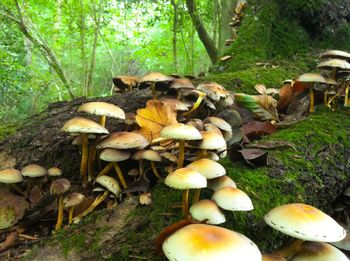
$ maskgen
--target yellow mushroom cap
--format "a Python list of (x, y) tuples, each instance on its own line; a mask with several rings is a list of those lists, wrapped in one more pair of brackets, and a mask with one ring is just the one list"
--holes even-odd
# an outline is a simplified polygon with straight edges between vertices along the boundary
[(117, 106), (113, 104), (104, 102), (89, 102), (82, 105), (78, 108), (78, 112), (84, 112), (100, 116), (106, 116), (121, 119), (125, 119), (125, 114), (123, 110)]
[(226, 174), (226, 171), (224, 167), (219, 163), (215, 161), (206, 158), (202, 158), (204, 159), (197, 160), (186, 166), (186, 167), (198, 172), (202, 175), (208, 179), (211, 179), (216, 178), (222, 176)]
[(117, 132), (110, 134), (107, 138), (103, 139), (97, 146), (97, 149), (109, 148), (120, 149), (140, 149), (144, 148), (149, 145), (148, 141), (145, 137), (140, 134), (131, 132)]
[(286, 261), (288, 260), (283, 257), (283, 256), (272, 254), (264, 254), (262, 257), (262, 261)]
[(130, 158), (130, 152), (126, 150), (122, 150), (114, 149), (107, 148), (102, 151), (100, 155), (100, 159), (109, 162), (117, 162), (126, 160)]
[(203, 199), (205, 200), (201, 200), (196, 203), (192, 205), (189, 211), (190, 213), (193, 218), (199, 221), (206, 221), (207, 224), (212, 224), (214, 225), (223, 223), (226, 221), (225, 217), (223, 213), (215, 202), (215, 201), (207, 199)]
[(202, 91), (213, 100), (215, 101), (219, 101), (221, 99), (219, 98), (224, 98), (228, 97), (230, 93), (222, 86), (217, 83), (213, 82), (206, 82), (198, 85), (196, 88), (197, 89), (201, 91)]
[(199, 173), (195, 171), (188, 168), (180, 168), (171, 173), (166, 177), (164, 182), (167, 186), (178, 189), (193, 189), (204, 188), (207, 186), (207, 182), (206, 178)]
[(180, 229), (165, 240), (162, 246), (165, 256), (171, 261), (181, 260), (182, 261), (227, 261), (238, 260), (261, 261), (262, 256), (257, 246), (248, 238), (241, 234), (227, 229), (215, 226), (203, 224), (191, 224)]
[(201, 134), (195, 127), (180, 123), (175, 124), (169, 125), (163, 128), (160, 133), (161, 137), (173, 139), (184, 140), (198, 140), (202, 139), (202, 135)]
[(50, 167), (52, 168), (48, 169), (48, 175), (51, 176), (61, 176), (63, 172), (62, 171), (60, 168), (56, 167)]
[(290, 260), (291, 261), (349, 261), (349, 260), (343, 252), (334, 247), (329, 244), (320, 242), (304, 242), (302, 246), (299, 250)]
[(346, 51), (336, 50), (328, 50), (320, 55), (321, 58), (335, 58), (339, 59), (348, 60), (350, 59), (350, 53), (344, 52)]
[(179, 111), (187, 111), (188, 109), (186, 105), (181, 101), (176, 99), (170, 98), (165, 98), (163, 97), (159, 99), (163, 104), (172, 106), (174, 110)]
[(95, 181), (104, 187), (108, 189), (108, 191), (112, 192), (114, 195), (118, 196), (121, 191), (120, 187), (117, 181), (113, 178), (105, 175), (100, 175), (102, 176), (97, 177)]
[(47, 170), (44, 168), (36, 164), (30, 164), (21, 169), (22, 175), (26, 177), (32, 177), (32, 178), (45, 176), (47, 174)]
[(224, 209), (232, 211), (249, 211), (254, 209), (252, 202), (248, 195), (241, 190), (236, 188), (230, 187), (224, 187), (214, 192), (213, 196), (212, 194), (212, 198), (218, 205), (218, 206)]
[(290, 236), (304, 240), (307, 240), (321, 242), (334, 242), (342, 240), (346, 235), (346, 231), (332, 218), (318, 209), (306, 204), (298, 203), (279, 206), (271, 210), (265, 215), (264, 219), (267, 224), (273, 228), (281, 232)]
[(0, 183), (5, 183), (9, 184), (22, 182), (23, 181), (23, 177), (20, 171), (16, 169), (10, 168), (9, 169), (5, 169), (0, 171)]
[(65, 123), (62, 128), (61, 131), (65, 132), (76, 133), (86, 133), (105, 134), (109, 134), (108, 130), (99, 124), (89, 119), (84, 118), (80, 117), (76, 117), (71, 119), (66, 122)]
[(218, 150), (226, 148), (226, 142), (222, 135), (219, 134), (215, 132), (209, 131), (202, 131), (201, 134), (203, 138), (202, 140), (194, 143), (196, 147), (200, 149), (211, 150)]
[(152, 150), (138, 150), (132, 157), (132, 159), (137, 160), (146, 159), (144, 160), (155, 161), (160, 162), (161, 160), (161, 156), (159, 152)]
[(63, 199), (63, 203), (65, 208), (73, 207), (80, 204), (84, 199), (86, 197), (82, 194), (77, 192), (73, 192), (68, 195)]
[(141, 83), (146, 82), (168, 82), (173, 81), (174, 78), (171, 77), (163, 74), (159, 72), (152, 72), (142, 77), (140, 81)]
[(212, 189), (212, 190), (216, 191), (224, 187), (231, 187), (236, 188), (236, 185), (234, 181), (229, 177), (225, 175), (214, 179), (208, 180), (208, 188)]
[(301, 75), (294, 81), (297, 81), (307, 83), (322, 83), (326, 84), (326, 81), (324, 77), (319, 74), (315, 73), (306, 73)]
[(317, 68), (328, 70), (332, 70), (334, 68), (345, 70), (349, 70), (350, 68), (350, 64), (347, 62), (343, 60), (339, 59), (331, 59), (322, 62), (317, 65)]

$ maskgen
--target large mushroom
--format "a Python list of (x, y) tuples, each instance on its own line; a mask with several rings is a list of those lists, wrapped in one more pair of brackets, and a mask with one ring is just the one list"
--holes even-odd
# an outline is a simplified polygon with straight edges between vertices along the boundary
[(83, 187), (87, 186), (88, 181), (87, 174), (88, 152), (88, 134), (109, 134), (108, 130), (99, 124), (91, 120), (85, 118), (77, 117), (67, 121), (62, 128), (61, 131), (71, 133), (79, 133), (82, 138), (82, 153), (80, 171), (83, 181)]
[(350, 64), (347, 62), (343, 60), (339, 59), (332, 59), (321, 62), (317, 66), (317, 68), (331, 71), (331, 78), (337, 80), (336, 77), (337, 71), (342, 70), (350, 70)]
[(244, 260), (255, 261), (261, 261), (262, 257), (261, 253), (257, 246), (248, 238), (241, 234), (227, 229), (215, 226), (203, 224), (190, 224), (178, 230), (164, 241), (162, 248), (167, 258), (171, 261), (181, 260), (182, 261), (210, 261), (214, 260), (221, 261)]

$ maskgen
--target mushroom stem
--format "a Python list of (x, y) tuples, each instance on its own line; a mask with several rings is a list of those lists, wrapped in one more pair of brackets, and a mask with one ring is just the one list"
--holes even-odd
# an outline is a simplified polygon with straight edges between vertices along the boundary
[(62, 225), (63, 219), (63, 198), (64, 197), (60, 196), (58, 202), (59, 204), (58, 209), (58, 213), (57, 222), (55, 228), (56, 231), (60, 229)]
[(127, 186), (127, 184), (125, 180), (121, 170), (117, 162), (114, 163), (114, 168), (117, 173), (119, 179), (121, 183), (123, 188), (125, 189)]
[(200, 198), (201, 190), (202, 189), (195, 189), (195, 191), (193, 197), (192, 204), (194, 204), (198, 202)]
[(155, 166), (155, 164), (152, 160), (151, 162), (151, 166), (154, 174), (159, 180), (161, 178)]
[(181, 115), (183, 116), (187, 116), (194, 112), (200, 105), (203, 99), (206, 95), (204, 93), (200, 93), (194, 105), (191, 110), (186, 112)]
[(96, 155), (96, 148), (98, 141), (98, 139), (96, 139), (91, 145), (88, 154), (88, 176), (92, 179), (94, 179), (94, 166)]
[(286, 258), (287, 258), (294, 254), (301, 246), (304, 242), (304, 240), (298, 239), (294, 239), (291, 243), (284, 247), (273, 252), (273, 254), (277, 254), (282, 256)]
[(183, 192), (182, 199), (182, 210), (184, 218), (187, 218), (189, 216), (188, 205), (189, 189), (185, 189)]
[(314, 93), (313, 86), (310, 86), (310, 99), (309, 112), (312, 113), (315, 111), (314, 108)]
[(106, 117), (107, 116), (104, 115), (100, 116), (99, 122), (101, 126), (102, 125), (104, 128), (106, 124)]
[(157, 95), (155, 87), (155, 82), (152, 82), (150, 87), (152, 92), (153, 99), (157, 99)]
[(324, 105), (327, 106), (328, 100), (328, 89), (324, 91)]
[(83, 186), (86, 187), (88, 182), (87, 177), (87, 172), (88, 154), (88, 136), (86, 133), (82, 133), (84, 134), (81, 134), (82, 140), (82, 156), (80, 169), (80, 173), (82, 177), (83, 181)]
[(100, 172), (97, 176), (97, 177), (108, 174), (108, 173), (113, 167), (113, 162), (112, 164), (111, 162), (107, 164)]
[(68, 225), (72, 224), (73, 218), (73, 216), (74, 206), (73, 206), (69, 208), (69, 220)]
[(96, 198), (89, 208), (84, 211), (84, 212), (77, 216), (72, 220), (76, 221), (74, 220), (79, 220), (90, 213), (91, 212), (101, 203), (102, 203), (109, 194), (109, 192), (107, 189), (104, 193), (104, 194), (97, 196)]
[(182, 168), (183, 167), (184, 159), (185, 154), (184, 156), (185, 151), (184, 153), (185, 141), (183, 140), (179, 140), (179, 151), (178, 162), (177, 166), (178, 168)]
[(349, 96), (348, 98), (349, 94), (349, 83), (347, 83), (346, 86), (345, 90), (345, 94), (344, 107), (349, 107), (350, 105), (348, 101), (349, 101)]
[(132, 85), (128, 85), (128, 91), (131, 92), (132, 90)]

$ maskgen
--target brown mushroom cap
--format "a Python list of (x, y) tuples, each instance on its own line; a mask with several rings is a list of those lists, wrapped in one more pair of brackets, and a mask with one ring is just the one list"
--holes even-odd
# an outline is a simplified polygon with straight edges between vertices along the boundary
[(80, 204), (84, 199), (86, 197), (82, 194), (77, 192), (73, 192), (68, 195), (63, 199), (63, 203), (65, 208), (73, 207)]
[(167, 258), (173, 261), (177, 260), (190, 261), (204, 261), (208, 260), (227, 261), (238, 260), (261, 261), (262, 256), (257, 246), (249, 239), (243, 235), (227, 229), (215, 226), (202, 224), (191, 224), (178, 230), (164, 241), (162, 248)]
[(199, 173), (208, 179), (211, 179), (216, 178), (222, 176), (226, 174), (226, 170), (225, 169), (222, 165), (215, 161), (205, 158), (203, 158), (195, 161), (188, 165), (186, 167), (198, 172)]
[(138, 150), (132, 157), (132, 159), (137, 160), (146, 159), (144, 160), (155, 161), (160, 162), (161, 160), (161, 156), (157, 151), (151, 150)]
[(346, 51), (336, 50), (328, 50), (320, 55), (321, 58), (333, 58), (345, 60), (349, 60), (350, 58), (350, 53), (344, 52)]
[(78, 112), (84, 112), (100, 116), (106, 116), (121, 119), (125, 119), (125, 114), (123, 110), (117, 106), (113, 104), (104, 102), (89, 102), (82, 105), (78, 108)]
[(52, 168), (48, 169), (48, 175), (51, 176), (61, 176), (63, 172), (62, 171), (60, 168), (56, 167), (50, 167)]
[(120, 149), (140, 149), (144, 148), (149, 145), (148, 141), (145, 137), (140, 134), (131, 132), (117, 132), (110, 134), (107, 138), (103, 139), (97, 146), (97, 149), (109, 148)]
[(193, 89), (195, 88), (192, 82), (192, 81), (187, 78), (175, 78), (170, 85), (170, 89)]
[(124, 90), (128, 88), (129, 86), (131, 87), (135, 87), (138, 83), (140, 80), (140, 78), (136, 76), (115, 76), (117, 77), (113, 77), (113, 82), (114, 86), (118, 88), (119, 89)]
[(178, 189), (191, 189), (204, 188), (207, 186), (207, 182), (206, 178), (199, 173), (191, 169), (187, 168), (180, 168), (169, 174), (166, 178), (164, 182), (167, 186)]
[(216, 191), (224, 187), (231, 187), (236, 188), (236, 185), (234, 181), (229, 177), (225, 175), (225, 176), (218, 177), (214, 179), (208, 180), (208, 188), (212, 189), (212, 190)]
[(293, 261), (328, 261), (326, 260), (333, 261), (347, 261), (349, 260), (344, 253), (329, 244), (320, 242), (304, 242), (300, 249), (298, 251), (290, 260)]
[(171, 98), (167, 98), (163, 97), (158, 100), (162, 102), (162, 103), (167, 105), (167, 104), (171, 106), (177, 111), (187, 111), (188, 109), (186, 105), (181, 101), (176, 99)]
[(159, 72), (152, 72), (142, 77), (140, 81), (141, 83), (144, 82), (170, 82), (174, 80), (172, 77), (166, 75)]
[(321, 83), (325, 84), (327, 83), (324, 77), (319, 74), (313, 73), (306, 73), (301, 75), (294, 81), (297, 81), (307, 83)]
[(71, 119), (66, 122), (65, 123), (62, 128), (61, 131), (65, 132), (76, 133), (86, 133), (105, 134), (109, 134), (108, 130), (99, 124), (89, 119), (84, 118), (80, 117), (76, 117)]
[(47, 175), (47, 170), (44, 168), (36, 164), (30, 164), (21, 169), (22, 175), (26, 177), (32, 177), (30, 178), (41, 177)]
[(342, 240), (346, 235), (346, 231), (332, 218), (318, 209), (306, 204), (296, 203), (284, 205), (275, 208), (265, 215), (264, 219), (267, 224), (273, 228), (281, 232), (290, 236), (304, 240), (307, 240), (321, 242), (334, 242)]
[(16, 169), (10, 168), (9, 169), (5, 169), (0, 171), (0, 183), (5, 183), (9, 184), (18, 183), (23, 181), (23, 177), (21, 173), (22, 172)]
[(229, 96), (229, 91), (228, 91), (222, 86), (217, 83), (213, 82), (206, 82), (198, 85), (196, 88), (197, 89), (204, 92), (208, 97), (215, 101), (219, 101), (221, 97), (222, 98), (225, 98)]
[(50, 188), (50, 193), (56, 195), (61, 195), (65, 193), (70, 190), (71, 185), (69, 181), (70, 180), (64, 179), (57, 179), (51, 183)]
[(123, 150), (113, 149), (108, 148), (103, 150), (102, 151), (100, 155), (100, 159), (109, 162), (117, 162), (126, 160), (130, 158), (130, 152), (126, 150)]

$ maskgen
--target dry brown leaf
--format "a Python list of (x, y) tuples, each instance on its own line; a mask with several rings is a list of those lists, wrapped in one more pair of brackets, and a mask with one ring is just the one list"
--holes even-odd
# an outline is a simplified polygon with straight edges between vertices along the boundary
[(163, 127), (173, 124), (177, 123), (177, 116), (176, 112), (172, 106), (168, 104), (164, 104), (157, 100), (149, 100), (146, 105), (146, 108), (139, 109), (137, 110), (136, 121), (141, 128), (139, 131), (139, 133), (146, 137), (150, 142), (156, 138), (160, 137), (160, 132)]

